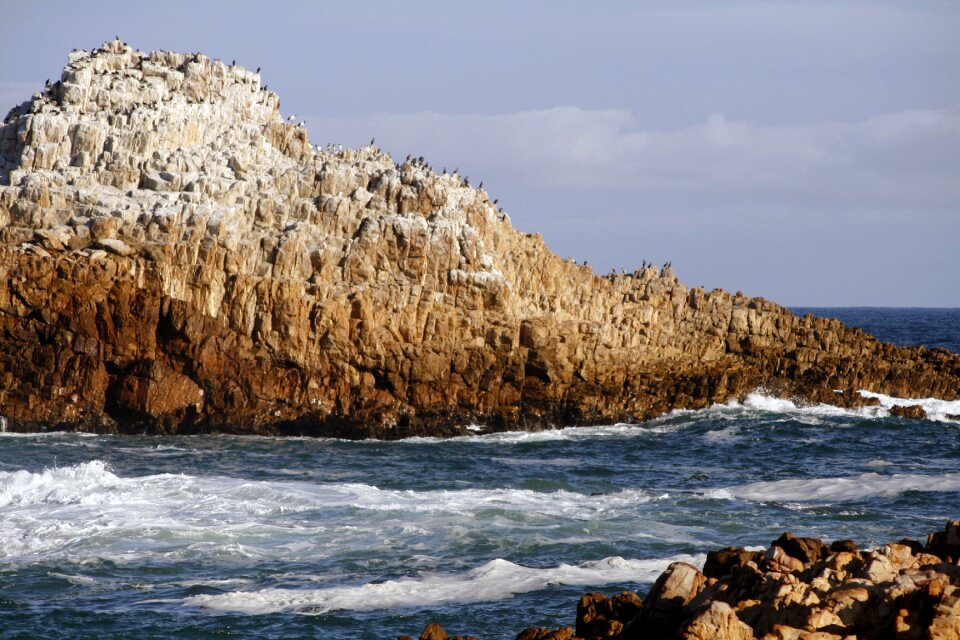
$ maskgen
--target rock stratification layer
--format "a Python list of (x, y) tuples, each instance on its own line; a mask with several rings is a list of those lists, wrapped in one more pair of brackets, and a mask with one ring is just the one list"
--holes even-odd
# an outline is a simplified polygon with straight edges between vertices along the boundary
[(418, 159), (398, 163), (372, 145), (355, 150), (313, 147), (302, 124), (281, 118), (277, 96), (263, 88), (258, 74), (196, 54), (137, 51), (115, 40), (90, 53), (74, 51), (59, 80), (11, 111), (0, 128), (0, 410), (15, 429), (63, 428), (192, 431), (209, 429), (388, 437), (425, 433), (454, 433), (471, 422), (497, 427), (641, 420), (674, 408), (697, 408), (735, 398), (762, 386), (778, 394), (845, 405), (861, 398), (835, 389), (864, 389), (901, 396), (959, 397), (960, 357), (942, 350), (896, 348), (831, 320), (798, 316), (764, 299), (687, 288), (667, 269), (602, 276), (549, 252), (539, 235), (518, 232), (485, 193), (456, 174), (438, 173)]

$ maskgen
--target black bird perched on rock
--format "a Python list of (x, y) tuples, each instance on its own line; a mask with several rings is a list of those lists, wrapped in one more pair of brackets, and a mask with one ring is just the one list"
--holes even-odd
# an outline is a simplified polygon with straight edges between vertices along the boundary
[(49, 78), (45, 80), (45, 87), (48, 87), (50, 83), (50, 82)]
[(483, 181), (481, 181), (478, 186), (478, 188), (482, 189), (483, 187)]
[(494, 205), (497, 205), (499, 201), (497, 200), (499, 199), (494, 199), (493, 202)]
[(369, 144), (370, 146), (374, 146), (375, 140), (376, 139), (372, 137)]
[(236, 62), (236, 61), (234, 58), (231, 63), (231, 66), (235, 66)]
[(118, 35), (115, 35), (115, 40), (118, 40), (119, 42), (120, 39)]
[(261, 67), (259, 67), (256, 69), (256, 73), (260, 73)]

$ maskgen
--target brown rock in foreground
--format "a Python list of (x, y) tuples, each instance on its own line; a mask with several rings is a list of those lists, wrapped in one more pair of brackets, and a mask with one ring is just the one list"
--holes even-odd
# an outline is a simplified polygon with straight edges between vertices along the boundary
[[(765, 554), (729, 548), (709, 553), (704, 574), (685, 563), (674, 563), (662, 574), (641, 604), (624, 609), (613, 605), (628, 594), (608, 598), (595, 592), (582, 597), (577, 609), (576, 637), (585, 640), (747, 640), (841, 640), (855, 638), (863, 640), (952, 640), (960, 638), (960, 567), (956, 555), (960, 550), (960, 521), (952, 521), (939, 533), (931, 534), (925, 546), (908, 539), (867, 552), (848, 551), (849, 540), (828, 547), (814, 538), (795, 538), (789, 532), (774, 542)], [(518, 640), (539, 640), (570, 628), (558, 630), (530, 629), (520, 632)]]
[(305, 127), (280, 117), (278, 96), (261, 87), (259, 75), (197, 54), (143, 53), (114, 40), (91, 53), (74, 51), (59, 80), (11, 111), (0, 128), (0, 410), (12, 430), (65, 429), (182, 432), (210, 430), (393, 438), (417, 434), (451, 435), (476, 422), (492, 429), (642, 420), (675, 408), (700, 408), (763, 388), (779, 395), (848, 406), (866, 403), (854, 390), (865, 389), (902, 397), (960, 397), (960, 356), (941, 350), (896, 348), (827, 318), (798, 317), (767, 300), (683, 286), (668, 268), (602, 276), (548, 251), (539, 235), (518, 232), (481, 189), (471, 188), (459, 175), (435, 172), (420, 160), (397, 163), (376, 148), (322, 150), (310, 144)]

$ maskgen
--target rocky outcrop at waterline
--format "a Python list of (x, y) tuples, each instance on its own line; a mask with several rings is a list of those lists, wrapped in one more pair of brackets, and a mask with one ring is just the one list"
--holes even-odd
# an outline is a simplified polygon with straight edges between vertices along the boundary
[[(595, 592), (583, 595), (576, 608), (576, 627), (524, 629), (515, 640), (857, 640), (960, 640), (960, 521), (949, 522), (943, 531), (929, 535), (926, 545), (907, 539), (862, 553), (849, 539), (827, 545), (817, 538), (798, 538), (786, 532), (763, 552), (730, 547), (709, 553), (702, 570), (680, 561), (667, 567), (644, 598), (631, 591), (608, 597)], [(426, 628), (420, 640), (446, 640), (447, 634), (435, 623)]]
[(494, 428), (638, 421), (675, 408), (697, 408), (741, 396), (762, 386), (779, 395), (842, 404), (861, 402), (859, 395), (834, 390), (867, 389), (899, 396), (957, 398), (960, 393), (960, 356), (941, 350), (896, 348), (832, 320), (797, 316), (767, 300), (683, 286), (668, 268), (602, 275), (550, 252), (539, 235), (519, 232), (484, 191), (457, 174), (433, 170), (421, 158), (396, 161), (372, 145), (355, 150), (312, 146), (303, 124), (281, 117), (278, 97), (261, 85), (260, 74), (197, 54), (141, 52), (115, 40), (90, 53), (75, 50), (60, 78), (9, 113), (0, 129), (0, 410), (13, 430), (68, 429), (186, 432), (218, 429), (265, 433), (392, 437), (456, 433), (470, 422)]

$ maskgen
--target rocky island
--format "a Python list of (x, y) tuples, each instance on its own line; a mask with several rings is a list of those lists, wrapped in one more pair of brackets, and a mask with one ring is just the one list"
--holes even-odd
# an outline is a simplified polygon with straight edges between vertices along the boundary
[(167, 433), (218, 431), (390, 438), (461, 433), (471, 423), (494, 429), (640, 421), (677, 408), (698, 408), (736, 398), (761, 387), (779, 396), (848, 406), (866, 401), (857, 389), (905, 397), (960, 398), (960, 356), (938, 349), (893, 347), (833, 320), (798, 316), (767, 300), (683, 286), (668, 267), (602, 275), (550, 252), (539, 235), (519, 232), (486, 193), (459, 174), (433, 170), (421, 157), (398, 162), (371, 144), (358, 149), (312, 145), (304, 125), (281, 116), (278, 96), (262, 86), (260, 74), (198, 54), (138, 51), (117, 39), (92, 52), (73, 51), (59, 79), (8, 113), (0, 130), (0, 411), (9, 430), (74, 430)]

